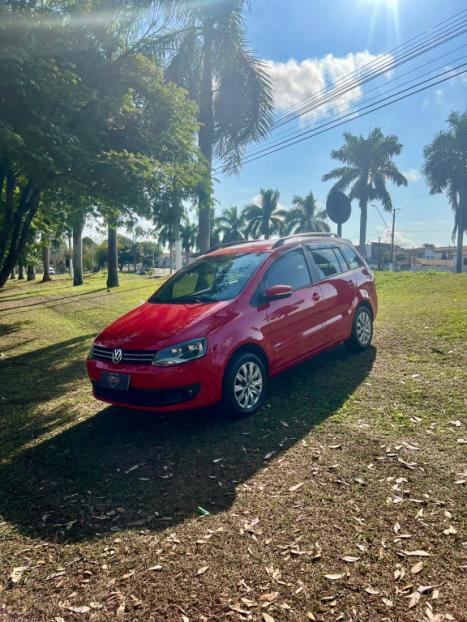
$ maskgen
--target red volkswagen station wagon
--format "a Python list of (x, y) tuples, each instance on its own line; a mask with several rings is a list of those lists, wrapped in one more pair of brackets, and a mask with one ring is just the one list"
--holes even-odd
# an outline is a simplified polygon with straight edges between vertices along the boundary
[(179, 271), (164, 283), (146, 302), (115, 321), (96, 338), (86, 363), (95, 398), (112, 404), (145, 410), (172, 411), (203, 407), (221, 402), (236, 414), (252, 414), (262, 406), (267, 390), (268, 378), (318, 353), (344, 342), (356, 350), (363, 350), (370, 345), (373, 333), (373, 322), (377, 312), (377, 299), (373, 274), (351, 243), (329, 234), (302, 234), (273, 241), (251, 241), (216, 247)]

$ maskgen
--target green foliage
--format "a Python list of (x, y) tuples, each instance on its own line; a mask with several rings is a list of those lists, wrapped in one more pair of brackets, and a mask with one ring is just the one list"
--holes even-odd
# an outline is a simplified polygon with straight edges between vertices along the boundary
[(223, 211), (222, 215), (217, 219), (216, 223), (219, 233), (223, 234), (223, 242), (228, 243), (236, 241), (241, 241), (245, 239), (245, 230), (246, 226), (245, 211), (240, 212), (238, 206), (231, 206)]
[(424, 150), (425, 161), (423, 170), (432, 194), (447, 192), (455, 217), (454, 235), (460, 225), (463, 230), (467, 230), (467, 112), (461, 114), (454, 112), (448, 118), (449, 130), (438, 133), (434, 139)]
[(358, 200), (361, 210), (360, 235), (360, 252), (365, 255), (367, 211), (369, 201), (380, 201), (386, 211), (392, 211), (392, 201), (385, 184), (389, 181), (398, 186), (407, 185), (407, 180), (392, 161), (393, 157), (401, 153), (402, 147), (395, 135), (385, 136), (379, 128), (374, 128), (367, 137), (354, 135), (348, 132), (344, 133), (345, 144), (340, 148), (331, 152), (331, 157), (342, 162), (344, 166), (336, 168), (323, 176), (323, 181), (338, 179), (332, 189), (343, 191), (350, 189), (350, 200)]
[(327, 215), (325, 210), (319, 210), (319, 206), (314, 197), (313, 192), (309, 192), (305, 197), (295, 196), (293, 200), (293, 208), (287, 211), (285, 219), (286, 227), (288, 233), (319, 232), (329, 232), (330, 228), (327, 222)]
[[(137, 53), (129, 53), (121, 47), (119, 26), (125, 32), (126, 22), (121, 23), (109, 13), (100, 14), (101, 21), (68, 19), (67, 14), (75, 5), (65, 3), (51, 14), (24, 9), (20, 18), (15, 10), (7, 10), (4, 3), (0, 7), (0, 81), (2, 85), (0, 104), (0, 195), (2, 206), (0, 218), (0, 281), (23, 247), (32, 221), (38, 213), (49, 214), (51, 202), (69, 203), (71, 198), (78, 197), (87, 205), (97, 206), (103, 214), (114, 217), (123, 211), (133, 211), (146, 215), (150, 213), (154, 199), (180, 166), (196, 169), (198, 159), (194, 143), (196, 106), (187, 100), (184, 92), (173, 84), (164, 84), (162, 72), (149, 58)], [(99, 8), (97, 3), (86, 8)]]
[(279, 208), (279, 191), (270, 189), (260, 189), (259, 204), (253, 204), (246, 207), (244, 211), (244, 216), (247, 223), (246, 232), (247, 237), (252, 236), (256, 238), (263, 236), (268, 239), (275, 234), (282, 234), (285, 230), (284, 218), (286, 214), (285, 210)]

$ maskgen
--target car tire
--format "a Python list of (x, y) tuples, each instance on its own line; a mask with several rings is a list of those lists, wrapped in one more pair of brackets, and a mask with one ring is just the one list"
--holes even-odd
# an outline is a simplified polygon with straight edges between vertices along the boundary
[(256, 354), (249, 352), (240, 352), (232, 358), (228, 365), (224, 378), (222, 403), (229, 413), (238, 416), (249, 416), (257, 412), (263, 405), (267, 389), (268, 378), (266, 369), (262, 360)]
[(369, 347), (371, 343), (373, 335), (373, 318), (370, 310), (366, 305), (358, 307), (353, 320), (352, 331), (350, 339), (346, 341), (346, 345), (351, 349), (355, 351), (362, 351)]

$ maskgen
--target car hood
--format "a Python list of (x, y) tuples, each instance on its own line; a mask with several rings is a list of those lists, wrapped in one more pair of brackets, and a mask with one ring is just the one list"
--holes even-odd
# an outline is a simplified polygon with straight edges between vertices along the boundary
[(211, 303), (181, 304), (155, 304), (146, 302), (116, 320), (99, 334), (96, 340), (102, 346), (112, 348), (151, 350), (157, 350), (172, 344), (188, 339), (207, 336), (226, 324), (233, 316), (233, 304), (231, 300)]

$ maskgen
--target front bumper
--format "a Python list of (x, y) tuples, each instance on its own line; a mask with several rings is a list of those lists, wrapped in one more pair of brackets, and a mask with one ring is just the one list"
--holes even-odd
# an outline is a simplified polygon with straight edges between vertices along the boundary
[[(222, 384), (225, 362), (224, 357), (212, 354), (199, 359), (173, 367), (164, 368), (148, 365), (117, 364), (91, 359), (87, 361), (88, 374), (93, 386), (93, 393), (95, 398), (110, 404), (142, 410), (151, 411), (174, 411), (199, 408), (214, 404), (220, 401), (222, 393)], [(130, 374), (130, 385), (128, 390), (120, 390), (107, 388), (99, 386), (100, 376), (102, 371)]]

